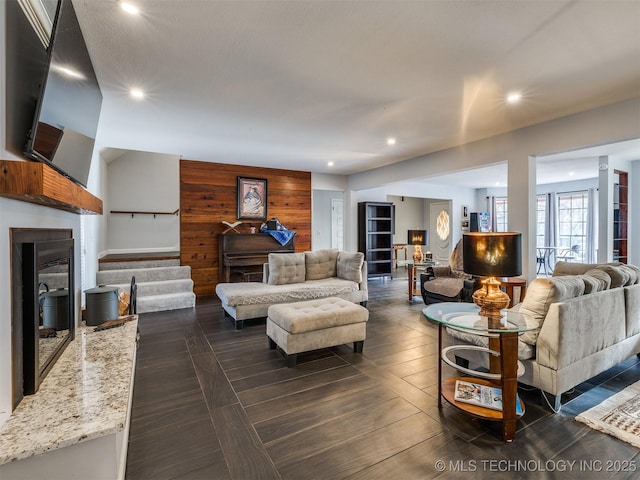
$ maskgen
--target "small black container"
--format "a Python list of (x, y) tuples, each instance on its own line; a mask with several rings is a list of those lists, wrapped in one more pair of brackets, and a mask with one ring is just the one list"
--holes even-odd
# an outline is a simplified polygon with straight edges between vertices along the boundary
[(69, 330), (69, 291), (66, 289), (58, 289), (41, 294), (42, 298), (43, 327), (55, 329), (56, 331)]
[(86, 297), (86, 326), (96, 326), (108, 320), (113, 320), (118, 318), (118, 287), (113, 287), (101, 285), (85, 291)]

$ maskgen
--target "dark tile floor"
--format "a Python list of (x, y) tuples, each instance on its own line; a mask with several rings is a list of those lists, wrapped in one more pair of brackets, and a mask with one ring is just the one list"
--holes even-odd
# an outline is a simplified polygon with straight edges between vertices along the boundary
[(252, 322), (239, 332), (224, 315), (217, 299), (200, 299), (195, 309), (140, 315), (141, 340), (138, 354), (126, 478), (133, 479), (364, 479), (497, 478), (638, 478), (640, 473), (619, 471), (624, 465), (640, 470), (638, 449), (575, 421), (575, 415), (640, 379), (640, 363), (635, 357), (564, 394), (562, 411), (555, 415), (544, 405), (539, 392), (521, 388), (519, 392), (526, 404), (526, 413), (519, 422), (516, 440), (508, 444), (500, 440), (500, 424), (474, 419), (447, 405), (437, 408), (437, 328), (422, 317), (423, 302), (417, 297), (412, 305), (406, 300), (407, 275), (401, 266), (394, 279), (370, 281), (369, 320), (363, 355), (355, 354), (348, 345), (301, 355), (296, 369), (289, 369), (280, 353), (268, 348), (263, 321)]

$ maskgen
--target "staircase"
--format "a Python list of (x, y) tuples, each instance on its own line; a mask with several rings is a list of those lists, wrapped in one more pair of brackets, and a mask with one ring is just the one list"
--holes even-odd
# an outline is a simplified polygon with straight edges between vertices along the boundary
[(191, 268), (187, 266), (180, 266), (179, 258), (150, 258), (146, 259), (137, 257), (112, 259), (106, 258), (100, 260), (96, 279), (98, 285), (115, 286), (129, 292), (131, 279), (134, 275), (137, 286), (137, 313), (144, 313), (187, 308), (192, 308), (195, 304), (195, 295), (193, 291), (193, 282), (191, 278)]

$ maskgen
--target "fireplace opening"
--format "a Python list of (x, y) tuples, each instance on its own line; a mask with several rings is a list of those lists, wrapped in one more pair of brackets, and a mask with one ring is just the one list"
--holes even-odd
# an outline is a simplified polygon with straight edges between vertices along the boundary
[(14, 410), (24, 396), (35, 393), (66, 347), (74, 338), (75, 328), (74, 245), (72, 229), (29, 229), (11, 228), (11, 241), (12, 355), (12, 397)]
[(25, 395), (36, 393), (40, 384), (74, 336), (74, 323), (73, 314), (74, 310), (73, 253), (74, 243), (72, 239), (23, 243), (23, 320), (24, 344), (23, 355), (24, 377), (23, 390)]

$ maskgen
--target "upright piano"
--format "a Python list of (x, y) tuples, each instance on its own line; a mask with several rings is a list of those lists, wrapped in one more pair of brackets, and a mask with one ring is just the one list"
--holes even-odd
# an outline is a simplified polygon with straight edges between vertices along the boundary
[(263, 264), (268, 262), (268, 254), (273, 252), (284, 253), (294, 253), (294, 237), (286, 244), (282, 245), (270, 235), (265, 233), (247, 234), (229, 233), (219, 235), (219, 250), (220, 282), (229, 282), (250, 278), (249, 275), (253, 274), (257, 277), (261, 275)]

